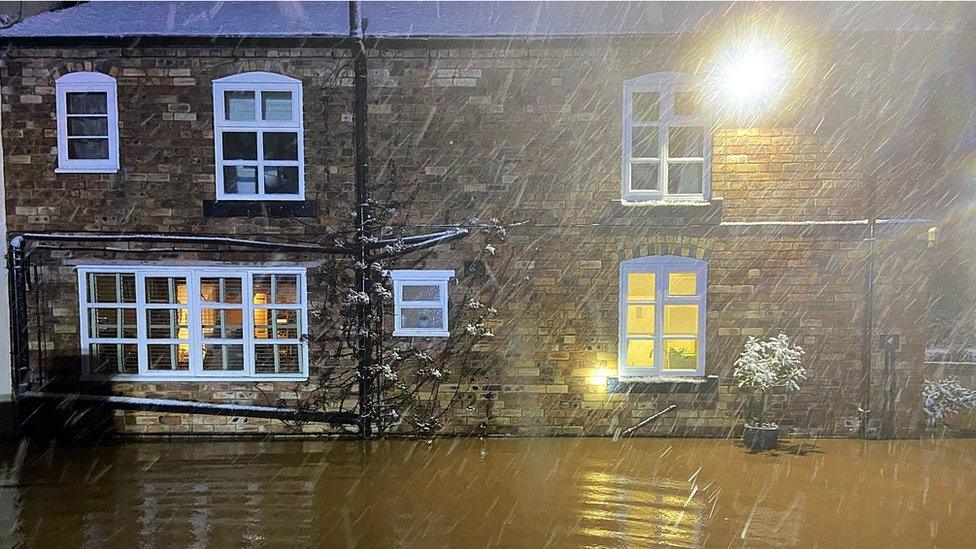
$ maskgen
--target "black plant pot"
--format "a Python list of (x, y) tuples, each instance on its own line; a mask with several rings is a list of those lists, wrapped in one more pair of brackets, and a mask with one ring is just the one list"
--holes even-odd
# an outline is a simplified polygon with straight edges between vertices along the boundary
[(778, 427), (763, 427), (746, 425), (744, 431), (744, 439), (745, 445), (750, 452), (756, 452), (776, 448), (778, 444), (778, 435), (779, 431)]

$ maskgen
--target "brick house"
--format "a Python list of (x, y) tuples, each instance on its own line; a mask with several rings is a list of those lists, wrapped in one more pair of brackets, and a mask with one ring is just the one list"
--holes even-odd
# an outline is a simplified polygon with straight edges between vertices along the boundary
[[(805, 348), (809, 377), (798, 394), (773, 400), (779, 422), (801, 435), (853, 435), (861, 402), (869, 227), (876, 218), (873, 336), (900, 335), (896, 369), (886, 375), (876, 341), (871, 343), (871, 402), (891, 409), (888, 428), (900, 436), (920, 430), (918, 392), (923, 378), (930, 274), (946, 261), (928, 239), (951, 216), (966, 211), (973, 154), (958, 144), (973, 116), (973, 97), (962, 68), (973, 59), (971, 6), (676, 4), (368, 4), (370, 182), (378, 199), (398, 202), (396, 224), (427, 231), (471, 220), (496, 218), (514, 225), (492, 255), (481, 233), (394, 263), (391, 344), (404, 340), (436, 350), (465, 335), (460, 314), (469, 298), (483, 299), (499, 312), (488, 324), (495, 337), (479, 341), (450, 366), (459, 376), (441, 397), (461, 399), (444, 424), (445, 432), (607, 436), (675, 403), (677, 411), (647, 428), (649, 434), (726, 436), (738, 428), (744, 399), (728, 375), (746, 337), (787, 333)], [(184, 235), (323, 245), (348, 232), (353, 209), (352, 88), (345, 3), (88, 4), (27, 19), (0, 34), (7, 233)], [(45, 245), (32, 251), (30, 347), (34, 386), (97, 387), (119, 395), (244, 404), (295, 403), (322, 372), (342, 367), (328, 349), (342, 293), (325, 267), (332, 260), (283, 247), (268, 253), (220, 250), (186, 241), (181, 244)], [(113, 420), (125, 434), (292, 432), (296, 427), (272, 419), (118, 411)], [(781, 72), (763, 103), (743, 105), (722, 86), (723, 64), (743, 39), (768, 47)], [(310, 433), (327, 428), (309, 423), (296, 428)]]

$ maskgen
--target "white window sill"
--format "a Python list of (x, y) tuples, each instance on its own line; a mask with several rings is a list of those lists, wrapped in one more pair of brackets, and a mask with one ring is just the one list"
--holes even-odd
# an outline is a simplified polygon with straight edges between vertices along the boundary
[(685, 206), (698, 207), (709, 206), (713, 203), (709, 200), (703, 199), (649, 199), (645, 200), (637, 199), (620, 199), (619, 201), (623, 206), (634, 207), (674, 206)]
[(624, 383), (678, 383), (699, 384), (706, 383), (711, 376), (706, 376), (697, 372), (685, 374), (653, 375), (619, 375), (618, 380)]
[(392, 334), (396, 337), (450, 337), (450, 331), (423, 331), (401, 330), (395, 330)]
[(57, 168), (54, 170), (56, 174), (113, 174), (118, 173), (119, 169), (117, 165), (116, 167), (92, 168), (74, 168), (70, 167), (62, 168)]
[(283, 382), (306, 381), (310, 377), (306, 374), (300, 374), (269, 376), (265, 375), (249, 377), (235, 376), (169, 376), (141, 375), (110, 375), (106, 376), (94, 375), (81, 376), (81, 381), (100, 382), (218, 382)]
[(217, 202), (233, 202), (256, 201), (295, 202), (300, 202), (305, 201), (305, 196), (291, 195), (278, 196), (272, 195), (235, 195), (233, 196), (218, 196), (216, 199)]

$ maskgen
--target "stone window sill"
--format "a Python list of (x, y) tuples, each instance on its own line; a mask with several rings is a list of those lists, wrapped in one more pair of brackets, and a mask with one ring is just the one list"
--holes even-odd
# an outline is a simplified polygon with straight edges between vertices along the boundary
[(608, 378), (607, 385), (607, 392), (617, 394), (667, 394), (710, 393), (716, 390), (718, 383), (718, 376), (713, 374), (705, 376), (671, 377), (636, 377)]

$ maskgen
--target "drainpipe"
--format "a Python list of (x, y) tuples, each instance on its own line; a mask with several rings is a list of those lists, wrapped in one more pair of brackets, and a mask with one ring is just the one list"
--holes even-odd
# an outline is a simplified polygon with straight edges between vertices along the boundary
[[(367, 114), (367, 57), (359, 1), (349, 1), (350, 35), (350, 47), (354, 69), (354, 102), (353, 107), (354, 129), (356, 219), (356, 255), (360, 268), (356, 269), (355, 286), (360, 295), (370, 295), (370, 251), (368, 245), (370, 211), (368, 181)], [(357, 323), (358, 339), (357, 368), (359, 387), (360, 435), (364, 438), (370, 438), (372, 429), (372, 365), (371, 314), (372, 304), (357, 300)]]
[(866, 181), (866, 188), (868, 195), (868, 213), (867, 236), (865, 240), (868, 250), (866, 265), (864, 307), (862, 334), (860, 392), (859, 418), (859, 437), (867, 438), (871, 413), (871, 369), (874, 314), (876, 255), (875, 251), (876, 241), (877, 206), (877, 173), (872, 165)]
[(23, 393), (29, 388), (30, 378), (27, 285), (27, 276), (24, 252), (25, 239), (18, 235), (10, 240), (8, 251), (9, 284), (10, 288), (9, 296), (12, 307), (12, 314), (10, 332), (13, 394), (14, 398)]

